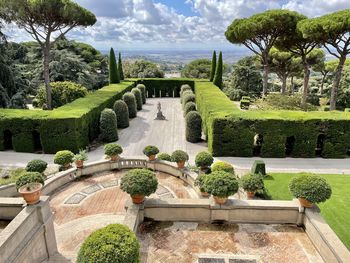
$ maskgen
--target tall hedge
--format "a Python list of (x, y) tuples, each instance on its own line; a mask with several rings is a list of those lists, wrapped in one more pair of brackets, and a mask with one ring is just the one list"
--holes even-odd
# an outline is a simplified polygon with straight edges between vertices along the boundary
[(106, 109), (101, 112), (100, 123), (100, 132), (101, 130), (100, 139), (104, 142), (113, 142), (118, 140), (117, 119), (116, 115), (114, 111), (110, 109)]
[(121, 129), (129, 127), (129, 113), (127, 104), (122, 100), (118, 100), (114, 103), (113, 108), (113, 109), (117, 117), (117, 122), (118, 128), (122, 128)]
[(145, 79), (139, 80), (138, 79), (137, 84), (144, 84), (146, 87), (147, 92), (147, 96), (148, 98), (157, 97), (180, 97), (180, 89), (182, 85), (188, 84), (194, 90), (195, 83), (193, 80), (187, 79), (182, 79), (178, 78), (172, 79), (160, 79), (152, 78), (150, 79)]
[(185, 118), (186, 122), (186, 140), (189, 142), (195, 143), (201, 141), (202, 129), (202, 120), (201, 116), (198, 112), (194, 111), (192, 111), (188, 113)]
[(121, 53), (119, 52), (118, 64), (118, 68), (120, 80), (124, 80), (123, 66), (122, 63)]
[(216, 51), (213, 51), (212, 61), (211, 65), (210, 78), (210, 82), (213, 82), (216, 70), (216, 61), (217, 63)]
[(222, 52), (220, 52), (219, 55), (218, 62), (216, 68), (215, 75), (213, 81), (214, 85), (215, 85), (221, 89), (222, 89), (223, 81), (222, 82), (223, 68), (223, 63)]
[(142, 110), (142, 106), (143, 104), (142, 99), (142, 95), (140, 89), (136, 88), (134, 88), (130, 91), (134, 94), (136, 100), (137, 110), (139, 110), (137, 111)]
[(109, 62), (109, 80), (110, 84), (113, 84), (120, 83), (120, 80), (118, 68), (116, 60), (115, 53), (113, 48), (110, 49)]
[(123, 95), (123, 100), (127, 105), (128, 106), (129, 118), (135, 118), (137, 115), (137, 108), (136, 99), (133, 93), (129, 92), (128, 92)]
[(146, 88), (144, 84), (139, 84), (135, 87), (137, 88), (141, 91), (142, 97), (142, 101), (144, 105), (146, 102), (147, 95), (146, 92)]

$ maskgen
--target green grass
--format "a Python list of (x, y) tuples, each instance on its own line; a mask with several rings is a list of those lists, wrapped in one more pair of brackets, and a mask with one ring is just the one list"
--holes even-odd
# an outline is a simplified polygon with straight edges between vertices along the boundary
[[(327, 180), (332, 187), (332, 198), (323, 203), (318, 204), (321, 210), (322, 215), (330, 226), (346, 246), (350, 249), (350, 189), (350, 175), (332, 174), (319, 174)], [(271, 173), (267, 179), (265, 179), (265, 185), (272, 199), (279, 200), (290, 200), (293, 198), (289, 191), (288, 186), (289, 182), (293, 176), (297, 174), (283, 173)]]
[[(8, 178), (0, 178), (0, 186), (3, 185), (12, 184), (10, 183), (15, 183), (18, 178), (25, 172), (25, 169), (19, 168), (10, 171), (10, 177)], [(1, 168), (0, 171), (1, 173)]]

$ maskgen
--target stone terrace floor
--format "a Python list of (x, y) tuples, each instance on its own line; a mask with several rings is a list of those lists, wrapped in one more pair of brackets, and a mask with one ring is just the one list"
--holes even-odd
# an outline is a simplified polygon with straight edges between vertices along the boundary
[(313, 263), (324, 262), (302, 229), (295, 226), (281, 225), (260, 225), (240, 224), (218, 225), (178, 222), (145, 222), (140, 225), (138, 235), (141, 242), (141, 251), (142, 263), (198, 263), (263, 263), (261, 262), (278, 263), (299, 263), (308, 262)]

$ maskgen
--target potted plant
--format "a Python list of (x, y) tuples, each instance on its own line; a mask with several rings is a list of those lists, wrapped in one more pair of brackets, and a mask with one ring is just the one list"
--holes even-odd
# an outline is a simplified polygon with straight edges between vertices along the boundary
[(172, 162), (176, 162), (179, 169), (180, 167), (180, 169), (184, 168), (185, 162), (189, 160), (189, 157), (187, 153), (181, 150), (177, 150), (172, 153), (171, 158)]
[(32, 205), (38, 203), (40, 199), (41, 191), (42, 188), (44, 184), (44, 177), (38, 172), (26, 172), (16, 180), (16, 187), (18, 191), (23, 197), (27, 204)]
[(123, 151), (122, 147), (118, 144), (114, 143), (109, 143), (104, 146), (105, 155), (112, 161), (115, 161), (119, 159), (119, 156)]
[(134, 204), (140, 204), (144, 201), (145, 197), (150, 195), (156, 191), (158, 186), (158, 181), (154, 172), (146, 169), (132, 169), (127, 172), (121, 179), (121, 184), (120, 188), (124, 191), (128, 193), (131, 197)]
[(209, 194), (205, 188), (204, 182), (207, 175), (205, 174), (199, 174), (196, 179), (194, 183), (195, 187), (196, 185), (200, 190), (202, 196), (204, 197), (208, 197), (209, 195)]
[(306, 174), (302, 174), (292, 178), (289, 184), (289, 189), (293, 196), (299, 199), (301, 206), (309, 208), (312, 207), (313, 203), (318, 203), (323, 202), (330, 198), (332, 193), (331, 187), (324, 178), (316, 175)]
[(55, 154), (54, 159), (54, 163), (59, 165), (64, 169), (68, 169), (73, 161), (74, 155), (71, 151), (67, 150), (62, 150), (64, 151), (59, 151)]
[(28, 172), (38, 172), (42, 174), (43, 174), (46, 169), (48, 165), (47, 162), (44, 161), (40, 159), (34, 159), (27, 163), (25, 170)]
[(157, 155), (157, 159), (159, 160), (171, 162), (171, 156), (167, 153), (161, 153)]
[(223, 171), (215, 171), (217, 172), (213, 172), (205, 177), (204, 182), (204, 188), (206, 189), (208, 193), (212, 194), (216, 203), (221, 205), (226, 203), (227, 200), (229, 196), (233, 195), (238, 192), (239, 187), (237, 179), (231, 174)]
[(200, 169), (204, 171), (209, 169), (207, 168), (210, 167), (214, 160), (213, 156), (209, 153), (205, 151), (198, 153), (195, 158), (195, 162), (196, 166), (202, 168)]
[(73, 161), (74, 159), (77, 168), (83, 168), (84, 162), (85, 160), (86, 162), (88, 158), (86, 150), (79, 150), (79, 153), (75, 155), (74, 156)]
[(249, 199), (254, 197), (256, 192), (259, 190), (265, 189), (264, 188), (264, 184), (262, 176), (261, 176), (258, 174), (250, 174), (246, 175), (241, 178), (240, 183), (241, 187), (245, 190)]
[(234, 168), (230, 163), (219, 161), (220, 162), (216, 162), (211, 166), (211, 170), (212, 172), (217, 171), (224, 171), (229, 173), (234, 174)]
[(143, 152), (149, 159), (149, 161), (154, 161), (156, 159), (156, 155), (159, 153), (159, 149), (155, 146), (149, 145), (144, 148)]

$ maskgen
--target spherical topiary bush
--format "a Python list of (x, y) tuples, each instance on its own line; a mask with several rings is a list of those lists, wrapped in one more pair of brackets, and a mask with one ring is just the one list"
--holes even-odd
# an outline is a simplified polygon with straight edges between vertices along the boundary
[(184, 116), (186, 116), (189, 112), (194, 111), (196, 111), (196, 104), (193, 102), (189, 102), (185, 105), (184, 110)]
[(112, 159), (116, 159), (115, 157), (119, 156), (123, 151), (122, 147), (118, 144), (114, 143), (111, 143), (104, 145), (104, 149), (105, 155)]
[(137, 115), (137, 110), (136, 99), (133, 93), (129, 92), (128, 92), (123, 95), (123, 101), (127, 104), (129, 113), (129, 118), (135, 118)]
[(114, 104), (113, 109), (115, 113), (117, 118), (117, 122), (118, 128), (125, 128), (129, 127), (129, 113), (127, 104), (122, 100), (117, 100)]
[(25, 172), (18, 178), (16, 182), (16, 186), (17, 190), (21, 187), (27, 184), (36, 183), (42, 183), (40, 184), (44, 185), (44, 178), (41, 173), (37, 172)]
[(250, 174), (243, 176), (240, 180), (240, 184), (241, 186), (245, 191), (255, 193), (256, 191), (264, 189), (264, 183), (263, 178), (261, 175), (257, 174)]
[(146, 102), (146, 96), (147, 98), (146, 93), (146, 88), (144, 84), (139, 84), (135, 87), (137, 88), (141, 91), (142, 97), (142, 101), (144, 105)]
[(330, 198), (332, 193), (331, 187), (324, 178), (316, 175), (302, 174), (297, 176), (293, 177), (289, 184), (289, 189), (293, 196), (297, 198), (302, 198), (312, 203), (318, 203), (323, 202)]
[(154, 160), (156, 155), (159, 153), (159, 149), (155, 146), (150, 145), (146, 146), (143, 150), (143, 152), (148, 158), (149, 156), (150, 160)]
[(133, 231), (132, 231), (126, 226), (119, 224), (111, 224), (90, 234), (80, 248), (77, 259), (77, 263), (103, 263), (107, 262), (112, 263), (140, 263), (139, 248), (139, 243), (137, 238)]
[(205, 168), (211, 166), (212, 162), (213, 164), (214, 159), (213, 157), (209, 152), (203, 151), (198, 153), (195, 158), (195, 163), (197, 167), (200, 167)]
[(36, 159), (29, 162), (28, 163), (25, 169), (29, 172), (37, 172), (42, 173), (46, 170), (48, 163), (44, 161), (39, 159)]
[(234, 167), (230, 164), (226, 162), (224, 162), (220, 161), (215, 163), (211, 166), (211, 170), (212, 172), (217, 171), (224, 171), (229, 173), (234, 174)]
[(210, 173), (212, 174), (207, 175), (204, 181), (204, 187), (207, 192), (210, 193), (214, 196), (222, 198), (228, 197), (238, 192), (239, 186), (237, 179), (231, 174), (223, 171), (218, 171), (214, 172)]
[(193, 94), (187, 94), (187, 92), (183, 95), (182, 104), (183, 102), (183, 107), (185, 107), (185, 105), (189, 102), (194, 102), (195, 104), (195, 95)]
[(186, 124), (186, 140), (189, 142), (195, 143), (201, 141), (202, 131), (202, 120), (201, 116), (198, 112), (192, 111), (188, 113), (185, 118)]
[(181, 150), (177, 150), (173, 152), (171, 156), (171, 160), (172, 162), (176, 162), (178, 164), (178, 168), (182, 168), (184, 167), (184, 163), (189, 160), (189, 157), (187, 153)]
[(187, 84), (185, 84), (181, 86), (180, 93), (180, 97), (182, 97), (183, 93), (186, 91), (192, 91), (192, 88)]
[(137, 110), (142, 110), (142, 104), (143, 106), (142, 97), (141, 91), (137, 88), (134, 88), (130, 91), (134, 94), (136, 100)]
[(54, 163), (64, 167), (68, 167), (73, 161), (74, 155), (71, 151), (67, 150), (62, 150), (64, 151), (59, 151), (55, 154), (54, 159)]
[(116, 141), (118, 140), (117, 119), (116, 115), (114, 111), (110, 109), (105, 109), (101, 112), (100, 121), (100, 139), (104, 142), (111, 142)]
[(194, 95), (193, 91), (191, 90), (185, 90), (182, 94), (181, 98), (180, 99), (180, 100), (184, 107), (184, 105), (185, 105), (183, 101), (184, 97), (185, 97), (189, 95)]
[(159, 155), (158, 153), (157, 159), (165, 161), (167, 161), (171, 162), (171, 156), (167, 153), (160, 153)]

